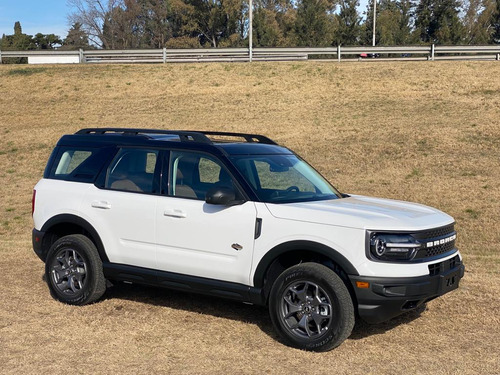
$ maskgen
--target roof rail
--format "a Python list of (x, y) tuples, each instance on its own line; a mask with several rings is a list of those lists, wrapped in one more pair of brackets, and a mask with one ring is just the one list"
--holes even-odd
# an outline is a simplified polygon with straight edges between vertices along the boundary
[[(207, 136), (215, 136), (230, 137), (243, 138), (245, 141), (250, 143), (254, 142), (277, 145), (278, 144), (266, 136), (255, 134), (239, 133), (229, 132), (207, 131), (201, 131), (201, 133)], [(219, 139), (218, 141), (224, 142), (228, 142), (230, 140)]]
[[(95, 134), (120, 133), (123, 135), (136, 135), (146, 136), (149, 134), (156, 134), (175, 135), (179, 136), (180, 141), (185, 142), (192, 141), (202, 143), (225, 142), (231, 142), (236, 141), (233, 139), (225, 139), (223, 137), (232, 138), (242, 138), (245, 142), (254, 143), (252, 142), (277, 145), (278, 144), (266, 136), (255, 134), (209, 131), (187, 131), (148, 129), (126, 128), (85, 128), (76, 132), (75, 134)], [(217, 139), (218, 136), (223, 138), (221, 139)]]
[(124, 135), (139, 135), (146, 136), (150, 134), (178, 135), (181, 142), (193, 141), (201, 143), (213, 143), (210, 139), (201, 133), (200, 132), (168, 130), (148, 129), (124, 128), (86, 128), (79, 131), (74, 134), (96, 134), (117, 133), (121, 133)]

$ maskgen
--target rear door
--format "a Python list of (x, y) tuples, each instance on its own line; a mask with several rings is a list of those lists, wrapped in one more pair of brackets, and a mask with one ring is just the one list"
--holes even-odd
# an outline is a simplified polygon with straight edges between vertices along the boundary
[(99, 228), (99, 233), (110, 262), (156, 269), (155, 221), (156, 209), (159, 190), (159, 175), (161, 164), (161, 152), (157, 150), (144, 148), (127, 148), (120, 149), (109, 166), (102, 174), (99, 187), (92, 185), (87, 192), (82, 203), (81, 210), (85, 217), (95, 228)]

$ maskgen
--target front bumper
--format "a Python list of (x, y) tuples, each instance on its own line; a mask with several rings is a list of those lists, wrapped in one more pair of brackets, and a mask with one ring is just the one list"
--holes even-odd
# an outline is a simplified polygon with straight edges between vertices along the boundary
[[(388, 278), (353, 276), (349, 277), (355, 291), (357, 299), (359, 316), (368, 323), (379, 323), (390, 319), (418, 307), (424, 303), (458, 288), (460, 280), (464, 275), (465, 268), (458, 255), (453, 258), (431, 266), (429, 275), (420, 277), (402, 278)], [(369, 288), (358, 288), (357, 282), (369, 283)]]

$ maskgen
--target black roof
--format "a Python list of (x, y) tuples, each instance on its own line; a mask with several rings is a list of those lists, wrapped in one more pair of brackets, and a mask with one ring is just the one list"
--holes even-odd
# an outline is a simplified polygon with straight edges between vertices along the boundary
[(291, 154), (292, 152), (286, 148), (281, 146), (266, 136), (255, 134), (208, 131), (189, 131), (169, 130), (147, 129), (125, 128), (86, 128), (80, 130), (73, 135), (66, 135), (61, 138), (58, 145), (67, 145), (84, 144), (90, 146), (95, 146), (102, 145), (103, 143), (111, 145), (117, 144), (126, 145), (149, 145), (155, 147), (165, 146), (165, 142), (174, 142), (178, 148), (204, 150), (208, 151), (215, 148), (229, 155), (282, 154)]

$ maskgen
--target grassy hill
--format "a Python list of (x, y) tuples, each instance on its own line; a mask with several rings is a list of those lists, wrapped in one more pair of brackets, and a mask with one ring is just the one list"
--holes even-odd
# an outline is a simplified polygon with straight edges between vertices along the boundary
[[(143, 65), (0, 66), (0, 316), (0, 368), (2, 373), (36, 373), (70, 367), (77, 372), (120, 373), (168, 372), (211, 373), (322, 373), (377, 374), (422, 373), (499, 374), (500, 296), (500, 64), (496, 62), (399, 62), (347, 63), (303, 62), (287, 63)], [(459, 246), (466, 262), (467, 272), (459, 290), (430, 303), (421, 317), (410, 314), (379, 326), (357, 325), (351, 338), (335, 351), (320, 355), (298, 351), (277, 343), (266, 309), (175, 292), (132, 286), (111, 287), (104, 302), (80, 308), (62, 305), (52, 300), (42, 279), (43, 265), (31, 250), (31, 194), (55, 143), (62, 134), (93, 126), (109, 126), (215, 130), (262, 133), (297, 151), (343, 192), (414, 201), (436, 207), (456, 217)]]

